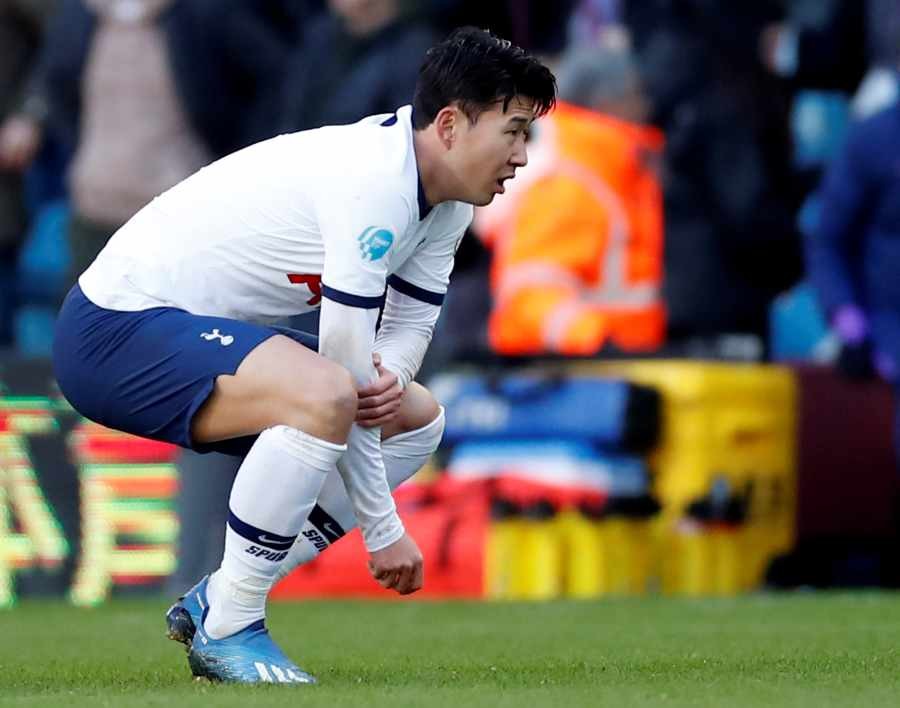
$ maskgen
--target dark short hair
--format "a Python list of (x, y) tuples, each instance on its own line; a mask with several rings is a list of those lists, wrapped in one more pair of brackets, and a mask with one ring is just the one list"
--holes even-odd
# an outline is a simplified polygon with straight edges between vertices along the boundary
[(440, 110), (455, 102), (471, 121), (476, 122), (480, 114), (502, 100), (504, 112), (516, 96), (534, 99), (536, 116), (542, 116), (552, 109), (556, 102), (556, 81), (551, 71), (538, 60), (507, 40), (501, 39), (489, 31), (465, 26), (454, 31), (442, 42), (428, 50), (419, 74), (413, 102), (414, 110), (414, 127), (418, 130), (431, 124)]

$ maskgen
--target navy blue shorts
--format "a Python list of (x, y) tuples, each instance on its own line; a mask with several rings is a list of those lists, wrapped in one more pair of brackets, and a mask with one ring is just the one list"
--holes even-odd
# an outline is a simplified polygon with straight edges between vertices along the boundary
[(163, 307), (131, 312), (104, 309), (91, 302), (76, 284), (66, 297), (57, 320), (53, 349), (53, 364), (58, 385), (66, 398), (79, 413), (105, 426), (141, 436), (172, 443), (201, 452), (217, 451), (235, 455), (246, 455), (256, 436), (200, 445), (192, 442), (190, 432), (193, 416), (209, 396), (219, 375), (233, 375), (248, 353), (265, 340), (277, 334), (284, 334), (315, 351), (318, 344), (316, 336), (284, 327), (269, 327), (226, 318), (195, 315), (176, 308)]

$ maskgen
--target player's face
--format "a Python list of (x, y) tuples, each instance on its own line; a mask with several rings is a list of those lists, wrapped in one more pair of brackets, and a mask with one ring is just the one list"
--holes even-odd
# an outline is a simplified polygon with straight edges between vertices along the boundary
[(457, 155), (457, 172), (463, 183), (466, 194), (462, 200), (478, 206), (489, 205), (495, 195), (505, 193), (504, 183), (515, 176), (516, 169), (527, 165), (526, 140), (530, 127), (534, 119), (534, 105), (532, 99), (515, 97), (504, 112), (502, 102), (482, 113), (474, 124), (464, 121), (464, 126), (459, 139)]

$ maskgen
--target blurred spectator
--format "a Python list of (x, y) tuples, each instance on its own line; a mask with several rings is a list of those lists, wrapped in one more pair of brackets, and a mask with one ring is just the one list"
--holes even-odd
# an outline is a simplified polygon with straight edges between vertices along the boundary
[(900, 7), (895, 0), (828, 0), (814, 3), (809, 0), (795, 0), (789, 2), (786, 20), (770, 25), (761, 35), (760, 50), (763, 61), (772, 72), (790, 79), (797, 87), (856, 91), (854, 110), (857, 116), (865, 117), (896, 100), (898, 93), (897, 67), (900, 62)]
[(853, 105), (854, 114), (860, 118), (869, 116), (896, 101), (900, 95), (900, 85), (897, 68), (900, 64), (900, 5), (894, 0), (868, 0), (866, 4), (867, 13), (866, 20), (867, 53), (869, 66), (861, 85), (854, 96)]
[(53, 24), (41, 60), (38, 89), (50, 106), (45, 126), (73, 155), (68, 179), (73, 210), (69, 231), (72, 260), (72, 281), (85, 269), (115, 230), (147, 202), (216, 157), (246, 144), (250, 130), (240, 117), (253, 112), (244, 94), (226, 91), (235, 63), (220, 64), (229, 40), (236, 42), (233, 27), (243, 22), (248, 34), (237, 36), (260, 42), (254, 54), (244, 47), (241, 56), (252, 56), (269, 69), (282, 61), (284, 54), (266, 52), (273, 34), (257, 32), (272, 25), (258, 20), (262, 12), (252, 2), (233, 2), (222, 8), (205, 0), (64, 0)]
[[(64, 0), (49, 37), (34, 95), (45, 97), (50, 109), (45, 121), (30, 124), (35, 132), (44, 126), (74, 153), (68, 180), (74, 212), (68, 234), (73, 253), (70, 283), (87, 267), (115, 230), (146, 203), (214, 158), (276, 133), (278, 120), (274, 99), (285, 60), (296, 39), (293, 33), (317, 2), (294, 0), (230, 0)], [(185, 531), (181, 534), (178, 577), (192, 577), (208, 570), (207, 561), (224, 541), (205, 532), (225, 507), (235, 463), (221, 456), (186, 456), (178, 462), (182, 483), (178, 497)]]
[(662, 270), (662, 199), (656, 170), (664, 138), (657, 130), (641, 125), (649, 113), (634, 61), (628, 51), (586, 47), (568, 52), (558, 70), (560, 102), (555, 112), (541, 122), (529, 165), (511, 194), (497, 199), (496, 208), (479, 214), (479, 228), (494, 250), (492, 285), (494, 304), (489, 323), (490, 342), (496, 352), (508, 355), (559, 353), (566, 355), (593, 355), (610, 343), (624, 351), (653, 350), (664, 342), (665, 319), (660, 293)]
[(664, 185), (666, 222), (664, 294), (668, 310), (670, 339), (709, 342), (712, 352), (733, 333), (753, 337), (757, 356), (766, 337), (768, 309), (773, 298), (797, 279), (802, 269), (801, 247), (793, 218), (803, 195), (793, 183), (788, 125), (789, 95), (784, 85), (760, 66), (755, 50), (762, 28), (782, 14), (777, 3), (746, 0), (724, 3), (707, 0), (657, 0), (655, 17), (645, 13), (640, 35), (634, 36), (654, 110), (654, 121), (666, 134)]
[(15, 285), (15, 270), (17, 258), (26, 233), (27, 219), (23, 179), (23, 172), (30, 165), (38, 150), (40, 138), (33, 121), (24, 116), (31, 115), (40, 120), (45, 108), (38, 102), (26, 100), (25, 87), (40, 49), (44, 26), (55, 5), (54, 0), (0, 0), (0, 346), (9, 344), (12, 339), (13, 310), (16, 298)]
[(569, 21), (568, 33), (570, 45), (582, 44), (610, 46), (615, 47), (626, 44), (636, 49), (642, 47), (646, 39), (660, 22), (660, 18), (680, 11), (681, 6), (687, 6), (686, 0), (577, 0)]
[(471, 25), (488, 29), (529, 51), (547, 55), (557, 55), (565, 49), (567, 27), (570, 15), (579, 0), (504, 0), (489, 2), (482, 0), (426, 0), (422, 2), (406, 2), (411, 6), (418, 5), (421, 12), (434, 20), (438, 27), (447, 32), (458, 26)]
[(795, 85), (810, 88), (835, 89), (851, 92), (857, 87), (866, 69), (866, 3), (859, 0), (819, 0), (814, 3), (804, 0), (791, 0), (785, 3), (785, 18), (765, 27), (760, 36), (759, 50), (763, 61), (770, 71), (792, 81)]
[[(826, 313), (843, 345), (838, 364), (848, 375), (865, 377), (874, 370), (897, 387), (900, 380), (900, 218), (900, 103), (852, 127), (842, 150), (828, 171), (822, 188), (818, 224), (807, 234), (806, 245), (808, 273)], [(900, 410), (899, 406), (895, 429), (895, 443), (900, 461)]]
[(569, 22), (569, 44), (581, 44), (590, 45), (598, 43), (604, 44), (603, 38), (606, 33), (613, 31), (626, 31), (624, 25), (623, 0), (579, 0), (573, 9)]
[(200, 454), (190, 450), (182, 450), (178, 460), (178, 474), (180, 482), (176, 505), (179, 522), (178, 540), (176, 553), (177, 567), (166, 583), (171, 593), (182, 593), (194, 583), (197, 576), (210, 573), (217, 569), (220, 563), (225, 544), (225, 536), (222, 532), (228, 518), (228, 496), (236, 474), (244, 458), (216, 453)]
[(817, 89), (833, 89), (856, 93), (852, 107), (857, 117), (866, 117), (895, 101), (900, 92), (896, 68), (900, 59), (900, 7), (895, 0), (829, 0), (817, 3), (801, 0), (790, 2), (787, 18), (766, 28), (761, 37), (760, 51), (764, 62), (772, 72), (789, 79), (798, 87)]
[(194, 111), (203, 111), (198, 122), (216, 157), (275, 135), (281, 130), (282, 93), (287, 65), (311, 20), (322, 12), (326, 0), (180, 0), (191, 4), (194, 16), (194, 70), (180, 74), (180, 82), (192, 86), (186, 93), (204, 97)]
[(155, 196), (210, 161), (209, 148), (189, 121), (189, 106), (178, 90), (176, 67), (188, 67), (192, 51), (187, 4), (165, 0), (64, 0), (50, 33), (42, 62), (43, 86), (50, 108), (47, 125), (70, 149), (73, 156), (68, 179), (73, 211), (68, 234), (72, 255), (71, 282), (87, 267), (115, 230)]
[(328, 0), (329, 11), (310, 22), (287, 67), (283, 93), (285, 103), (281, 128), (286, 131), (299, 131), (324, 125), (352, 123), (368, 115), (393, 112), (397, 107), (411, 102), (420, 65), (425, 52), (436, 42), (430, 27), (411, 19), (403, 10), (400, 0)]

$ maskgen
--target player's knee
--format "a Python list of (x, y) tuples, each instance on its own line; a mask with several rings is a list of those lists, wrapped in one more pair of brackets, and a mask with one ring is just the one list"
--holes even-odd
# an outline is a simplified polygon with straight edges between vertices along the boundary
[(315, 436), (337, 442), (344, 441), (356, 416), (357, 408), (357, 397), (356, 388), (351, 374), (344, 368), (331, 362), (322, 361), (320, 368), (313, 372), (306, 381), (284, 386), (280, 392), (280, 398), (285, 405), (280, 416), (282, 423), (305, 431)]
[(407, 406), (406, 415), (400, 420), (383, 429), (383, 438), (384, 450), (403, 456), (413, 456), (430, 455), (437, 449), (443, 436), (445, 425), (444, 409), (440, 406), (427, 390), (419, 386), (420, 391), (426, 395), (416, 397), (415, 406)]
[(393, 490), (418, 471), (435, 452), (440, 444), (444, 430), (444, 413), (442, 408), (438, 407), (437, 412), (437, 417), (426, 425), (417, 429), (400, 434), (383, 441), (382, 450), (389, 482)]
[(395, 420), (384, 432), (383, 438), (387, 439), (395, 435), (417, 430), (424, 428), (437, 419), (442, 413), (442, 409), (428, 389), (415, 382), (411, 382), (404, 393), (403, 402)]
[(326, 378), (323, 382), (323, 390), (319, 404), (319, 412), (326, 420), (329, 426), (336, 430), (344, 430), (344, 434), (348, 433), (357, 413), (358, 400), (356, 386), (352, 376), (347, 370), (334, 364), (330, 369)]

